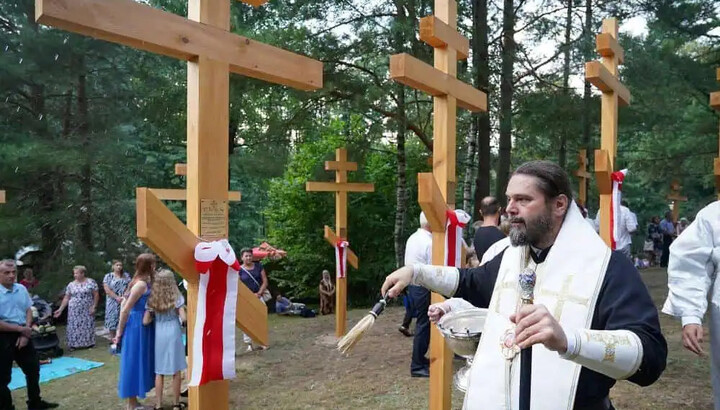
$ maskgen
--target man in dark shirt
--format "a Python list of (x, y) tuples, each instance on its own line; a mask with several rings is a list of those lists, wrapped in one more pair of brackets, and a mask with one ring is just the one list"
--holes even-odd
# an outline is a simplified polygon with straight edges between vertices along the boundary
[(489, 196), (482, 199), (480, 206), (481, 213), (483, 218), (481, 226), (476, 230), (474, 235), (473, 244), (478, 260), (482, 260), (485, 252), (495, 243), (506, 237), (499, 228), (500, 207), (496, 197)]

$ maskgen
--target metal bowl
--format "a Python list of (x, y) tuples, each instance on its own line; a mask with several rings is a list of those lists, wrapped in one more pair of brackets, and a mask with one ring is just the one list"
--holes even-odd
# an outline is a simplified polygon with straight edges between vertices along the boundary
[(478, 308), (474, 308), (455, 312), (451, 312), (445, 315), (438, 321), (437, 326), (440, 331), (447, 342), (448, 346), (454, 353), (467, 358), (472, 358), (477, 348), (487, 315), (487, 309)]

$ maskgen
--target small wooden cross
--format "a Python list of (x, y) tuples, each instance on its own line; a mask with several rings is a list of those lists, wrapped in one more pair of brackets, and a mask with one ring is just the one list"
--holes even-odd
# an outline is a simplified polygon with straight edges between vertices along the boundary
[(560, 292), (552, 291), (545, 289), (541, 289), (539, 293), (540, 296), (547, 296), (556, 298), (556, 304), (553, 310), (553, 317), (560, 322), (565, 302), (569, 302), (585, 306), (587, 306), (589, 302), (589, 298), (583, 298), (570, 294), (570, 287), (574, 279), (575, 275), (572, 275), (565, 278)]
[(681, 189), (682, 187), (677, 180), (673, 180), (670, 186), (670, 194), (666, 198), (672, 202), (672, 210), (673, 222), (677, 222), (679, 217), (679, 202), (687, 202), (687, 197), (681, 195)]
[[(458, 106), (473, 111), (487, 111), (487, 97), (485, 93), (457, 79), (457, 60), (468, 58), (469, 40), (457, 32), (457, 4), (455, 0), (434, 0), (434, 15), (420, 19), (420, 39), (434, 48), (434, 67), (404, 53), (390, 56), (390, 77), (396, 81), (427, 93), (433, 96), (433, 152), (432, 159), (433, 173), (418, 173), (418, 201), (430, 224), (433, 237), (432, 258), (433, 264), (442, 265), (444, 258), (446, 211), (455, 208), (456, 167), (456, 110)], [(431, 331), (430, 352), (430, 377), (429, 408), (434, 409), (450, 409), (451, 399), (452, 355), (439, 331), (433, 327)], [(438, 303), (445, 299), (440, 295), (433, 292), (430, 303)]]
[[(357, 162), (347, 162), (347, 152), (345, 148), (337, 148), (336, 153), (336, 161), (325, 161), (325, 170), (335, 170), (335, 182), (306, 182), (306, 191), (327, 192), (335, 192), (335, 213), (337, 234), (328, 226), (324, 226), (324, 237), (331, 246), (335, 247), (338, 241), (342, 239), (347, 240), (347, 198), (348, 192), (374, 192), (374, 183), (353, 183), (347, 182), (347, 171), (357, 171)], [(341, 337), (345, 335), (346, 329), (347, 289), (347, 276), (342, 278), (336, 278), (336, 336)], [(348, 263), (356, 269), (358, 268), (358, 259), (356, 255), (351, 249), (347, 249)]]
[(587, 170), (588, 161), (586, 153), (586, 149), (580, 149), (578, 156), (578, 162), (579, 166), (575, 173), (578, 178), (579, 187), (578, 190), (578, 204), (584, 207), (587, 201), (587, 187), (588, 181), (591, 177), (591, 174)]
[[(230, 0), (188, 0), (188, 18), (153, 8), (145, 4), (131, 0), (35, 0), (36, 22), (43, 24), (187, 61), (187, 227), (147, 188), (137, 188), (137, 223), (138, 237), (154, 250), (160, 257), (188, 281), (188, 333), (193, 334), (199, 282), (193, 259), (194, 247), (202, 240), (214, 240), (228, 237), (228, 174), (229, 72), (305, 90), (322, 88), (322, 63), (300, 55), (236, 35), (230, 31)], [(262, 344), (268, 344), (267, 307), (241, 282), (238, 287), (237, 315), (236, 322), (243, 331)], [(228, 410), (229, 386), (228, 381), (216, 381), (190, 388), (189, 407), (193, 410), (203, 409)], [(188, 338), (190, 364), (194, 353), (193, 339)], [(241, 0), (256, 7), (265, 0)]]
[(618, 21), (614, 18), (603, 19), (602, 28), (602, 33), (596, 36), (596, 49), (602, 57), (602, 62), (594, 61), (586, 62), (586, 79), (602, 91), (601, 104), (601, 149), (595, 151), (595, 167), (596, 179), (600, 196), (600, 235), (609, 247), (611, 243), (610, 224), (610, 214), (612, 199), (612, 186), (611, 175), (614, 170), (617, 151), (618, 105), (630, 105), (631, 95), (627, 88), (618, 80), (618, 65), (624, 63), (624, 51), (617, 41), (618, 35)]
[[(718, 198), (720, 200), (720, 129), (719, 131), (718, 139), (719, 151), (719, 156), (714, 159), (714, 172), (715, 182)], [(714, 109), (720, 112), (720, 91), (710, 93), (710, 98), (709, 105)], [(717, 81), (720, 81), (720, 68), (716, 68), (716, 77)]]

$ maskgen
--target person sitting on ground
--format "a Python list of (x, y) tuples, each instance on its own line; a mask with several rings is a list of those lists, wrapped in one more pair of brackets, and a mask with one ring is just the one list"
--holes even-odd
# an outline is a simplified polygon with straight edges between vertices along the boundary
[(306, 308), (305, 304), (292, 302), (289, 298), (282, 296), (282, 294), (278, 294), (276, 298), (275, 309), (277, 314), (288, 315), (300, 315), (305, 308)]

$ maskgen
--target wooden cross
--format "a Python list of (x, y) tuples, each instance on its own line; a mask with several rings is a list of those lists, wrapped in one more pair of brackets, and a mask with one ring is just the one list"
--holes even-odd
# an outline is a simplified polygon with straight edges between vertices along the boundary
[(578, 156), (578, 162), (579, 166), (575, 173), (578, 178), (579, 187), (578, 190), (578, 204), (584, 207), (587, 202), (587, 185), (588, 181), (591, 177), (591, 174), (587, 170), (588, 161), (585, 149), (580, 149)]
[[(336, 153), (336, 161), (325, 161), (325, 170), (335, 170), (335, 182), (306, 182), (306, 191), (335, 192), (335, 226), (337, 233), (328, 226), (324, 226), (324, 237), (331, 246), (335, 247), (338, 241), (342, 239), (347, 240), (347, 192), (374, 192), (374, 183), (347, 183), (347, 171), (357, 171), (357, 162), (347, 162), (347, 152), (345, 148), (337, 148)], [(336, 310), (335, 314), (336, 324), (336, 337), (342, 337), (346, 333), (347, 285), (347, 275), (342, 278), (336, 278)], [(355, 253), (348, 247), (347, 252), (348, 263), (358, 270), (358, 259)]]
[(0, 204), (2, 204), (6, 203), (6, 192), (4, 190), (0, 190)]
[(595, 151), (595, 168), (596, 178), (600, 195), (600, 235), (609, 247), (611, 243), (610, 224), (610, 216), (612, 197), (612, 186), (611, 175), (614, 170), (617, 148), (618, 105), (629, 105), (631, 97), (630, 91), (618, 80), (618, 65), (624, 63), (624, 51), (617, 41), (618, 35), (618, 21), (614, 18), (603, 19), (602, 28), (602, 33), (596, 36), (596, 49), (602, 57), (602, 62), (594, 61), (586, 63), (586, 79), (602, 91), (601, 104), (601, 149)]
[[(719, 150), (719, 155), (714, 160), (714, 172), (715, 182), (717, 193), (718, 199), (720, 199), (720, 129), (719, 132), (718, 138)], [(720, 91), (710, 93), (710, 100), (709, 105), (714, 109), (720, 112)], [(720, 81), (720, 68), (716, 68), (716, 77), (717, 81)]]
[[(228, 172), (229, 72), (236, 73), (305, 90), (322, 88), (322, 63), (230, 32), (230, 2), (226, 0), (188, 0), (188, 19), (132, 0), (36, 0), (35, 9), (37, 22), (85, 35), (188, 61), (187, 100), (187, 227), (147, 188), (137, 188), (137, 235), (174, 269), (188, 281), (188, 332), (192, 335), (197, 302), (198, 278), (193, 259), (193, 251), (198, 241), (228, 238)], [(241, 283), (238, 287), (238, 326), (255, 340), (267, 345), (267, 307)], [(217, 381), (190, 389), (189, 405), (191, 409), (228, 409), (229, 385), (227, 381)], [(193, 354), (193, 338), (188, 338), (190, 362)], [(264, 0), (242, 0), (257, 6)]]
[[(432, 258), (433, 264), (443, 265), (444, 253), (446, 210), (455, 208), (456, 166), (456, 110), (458, 106), (474, 112), (487, 110), (487, 98), (486, 94), (457, 79), (457, 61), (468, 57), (469, 40), (457, 32), (457, 4), (455, 0), (434, 0), (434, 15), (420, 19), (420, 39), (434, 48), (434, 67), (404, 53), (390, 56), (390, 76), (393, 80), (433, 95), (433, 173), (418, 173), (418, 201), (430, 224), (433, 237)], [(429, 408), (434, 409), (450, 409), (451, 399), (452, 355), (439, 331), (434, 326), (431, 331), (430, 354), (430, 379)], [(431, 304), (445, 300), (441, 295), (432, 293)]]
[(571, 275), (566, 277), (561, 288), (560, 292), (553, 291), (545, 289), (541, 289), (539, 293), (540, 296), (547, 296), (556, 298), (556, 304), (552, 314), (554, 318), (559, 321), (561, 318), (565, 302), (570, 302), (585, 306), (589, 303), (589, 299), (575, 296), (570, 293), (570, 286), (571, 286), (575, 276)]
[(672, 202), (672, 212), (673, 222), (677, 223), (679, 215), (679, 202), (683, 202), (687, 201), (687, 197), (681, 195), (681, 189), (682, 187), (677, 180), (673, 180), (670, 186), (671, 192), (666, 198)]
[[(183, 189), (172, 189), (150, 188), (151, 191), (161, 200), (186, 201), (187, 197), (187, 190)], [(227, 200), (231, 202), (241, 202), (241, 192), (237, 191), (229, 191)], [(187, 164), (175, 164), (175, 174), (179, 176), (187, 175)]]

